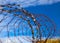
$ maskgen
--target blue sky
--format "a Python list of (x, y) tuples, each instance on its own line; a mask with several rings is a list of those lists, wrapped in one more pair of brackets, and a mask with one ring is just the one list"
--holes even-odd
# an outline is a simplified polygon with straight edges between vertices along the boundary
[[(31, 13), (36, 14), (43, 14), (47, 16), (55, 22), (57, 27), (56, 34), (56, 36), (60, 36), (60, 32), (59, 34), (60, 28), (60, 22), (59, 24), (60, 20), (60, 0), (48, 0), (50, 1), (46, 0), (37, 0), (39, 1), (35, 0), (28, 0), (30, 1), (26, 0), (20, 0), (16, 1), (18, 0), (12, 0), (14, 1), (11, 0), (7, 1), (9, 0), (3, 1), (5, 0), (2, 1), (0, 0), (0, 4), (3, 4), (1, 3), (6, 4), (8, 2), (10, 3), (14, 3), (21, 4), (21, 7), (25, 8), (27, 10)], [(19, 2), (20, 2), (21, 3), (19, 3)]]
[(25, 9), (34, 14), (43, 14), (49, 17), (50, 19), (54, 21), (57, 27), (55, 28), (57, 28), (56, 32), (57, 30), (56, 35), (59, 36), (60, 36), (60, 31), (59, 33), (60, 29), (60, 22), (59, 24), (60, 20), (60, 3), (54, 3), (56, 4), (48, 5), (43, 5), (33, 6), (25, 8)]
[[(8, 2), (9, 3), (13, 3), (21, 4), (21, 8), (22, 7), (26, 10), (33, 14), (43, 14), (47, 16), (52, 20), (55, 22), (57, 27), (56, 28), (56, 36), (59, 36), (60, 38), (60, 31), (59, 33), (60, 29), (60, 0), (48, 0), (50, 1), (46, 0), (37, 0), (39, 1), (35, 0), (20, 0), (16, 1), (18, 0), (12, 0), (14, 1), (11, 0), (7, 1), (9, 0), (5, 0), (1, 1), (1, 0), (0, 1), (0, 4), (4, 3), (2, 4), (6, 4)], [(0, 34), (1, 36), (0, 37), (4, 37), (8, 34), (5, 34), (5, 32), (1, 32), (3, 33)], [(1, 34), (4, 33), (4, 35), (1, 35)], [(10, 35), (13, 36), (13, 34)], [(11, 19), (10, 17), (9, 19)], [(20, 2), (21, 3), (19, 3), (19, 2)], [(6, 28), (5, 27), (5, 29), (6, 29)], [(11, 27), (11, 29), (12, 29), (12, 28)], [(12, 32), (12, 31), (11, 30), (11, 32)]]

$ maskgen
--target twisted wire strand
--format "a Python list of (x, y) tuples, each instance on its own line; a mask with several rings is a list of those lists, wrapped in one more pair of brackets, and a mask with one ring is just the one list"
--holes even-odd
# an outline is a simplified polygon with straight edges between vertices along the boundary
[[(37, 18), (40, 16), (41, 18), (41, 16), (47, 19), (46, 22), (49, 22), (53, 27), (50, 28), (50, 32), (49, 32), (47, 37), (46, 38), (44, 43), (46, 43), (46, 42), (49, 37), (52, 38), (50, 36), (52, 35), (53, 37), (56, 27), (56, 25), (51, 19), (44, 15), (40, 14), (41, 15), (37, 15), (36, 19)], [(47, 25), (43, 25), (46, 26), (46, 30), (47, 29)], [(51, 33), (52, 30), (53, 33)], [(42, 31), (44, 32), (43, 29)], [(41, 21), (40, 20), (40, 22), (41, 22)], [(45, 22), (45, 21), (44, 20), (44, 22)], [(47, 30), (47, 31), (48, 31), (49, 30)]]
[[(7, 5), (0, 5), (1, 9), (0, 10), (2, 10), (3, 12), (8, 12), (8, 13), (17, 12), (19, 11), (19, 12), (22, 12), (26, 16), (30, 18), (32, 18), (33, 21), (35, 25), (37, 25), (36, 30), (37, 30), (37, 35), (36, 38), (40, 39), (41, 42), (42, 32), (45, 32), (42, 30), (42, 32), (41, 32), (40, 27), (41, 27), (41, 25), (40, 22), (38, 22), (38, 20), (36, 20), (37, 16), (39, 17), (40, 16), (47, 18), (47, 22), (50, 22), (53, 26), (54, 29), (53, 29), (55, 33), (56, 26), (55, 23), (52, 20), (50, 20), (51, 19), (44, 15), (41, 15), (41, 14), (40, 15), (36, 15), (36, 19), (35, 16), (22, 8), (17, 8), (20, 7), (20, 5), (16, 5), (16, 4), (7, 4)], [(34, 43), (34, 39), (35, 39), (35, 37), (34, 37), (34, 31), (32, 26), (30, 20), (26, 20), (26, 18), (24, 18), (22, 16), (20, 16), (21, 15), (15, 14), (13, 15), (15, 17), (17, 16), (18, 18), (22, 18), (23, 20), (27, 21), (27, 23), (29, 24), (29, 26), (31, 28), (31, 32), (32, 32), (32, 39), (33, 39), (32, 41), (32, 43)], [(14, 9), (14, 10), (12, 10), (10, 9), (10, 10), (5, 10), (5, 9), (3, 9), (3, 7), (8, 7), (8, 8), (15, 8), (11, 6), (19, 6)], [(51, 34), (51, 31), (49, 33), (45, 41), (45, 43), (46, 43), (47, 40), (50, 36), (54, 34)], [(7, 23), (7, 27), (12, 22), (13, 18), (11, 19), (12, 20)], [(6, 20), (4, 18), (0, 22), (2, 22), (3, 20)], [(22, 28), (22, 34), (23, 34), (23, 28)], [(17, 21), (14, 24), (14, 25), (19, 21)], [(20, 23), (19, 23), (18, 28), (19, 28)], [(18, 35), (19, 35), (19, 30), (18, 30)], [(9, 37), (9, 32), (8, 32), (8, 37)], [(46, 25), (43, 25), (46, 26), (46, 28), (48, 27)], [(7, 31), (8, 31), (8, 28), (7, 28)], [(14, 33), (14, 36), (15, 36), (15, 33)], [(18, 40), (20, 40), (19, 38)], [(52, 29), (52, 28), (49, 28)], [(14, 31), (14, 32), (16, 32)]]
[[(16, 36), (16, 32), (14, 27), (14, 36)], [(24, 43), (18, 38), (15, 39), (18, 39), (20, 43)], [(15, 27), (15, 23), (19, 22), (16, 20), (14, 24), (13, 24)], [(17, 31), (19, 32), (19, 30)], [(17, 34), (19, 35), (19, 33)], [(19, 19), (18, 18), (18, 20), (19, 20)]]
[[(26, 20), (26, 18), (20, 17), (24, 20)], [(23, 33), (23, 27), (22, 29), (22, 35)], [(23, 39), (27, 40), (24, 38), (23, 38)], [(19, 23), (19, 25), (20, 25), (20, 24)], [(29, 23), (29, 25), (30, 25), (30, 24)]]

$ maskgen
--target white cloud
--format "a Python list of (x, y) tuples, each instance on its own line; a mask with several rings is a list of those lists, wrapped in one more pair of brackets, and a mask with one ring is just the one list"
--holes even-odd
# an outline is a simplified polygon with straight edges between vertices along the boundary
[(2, 4), (10, 3), (14, 3), (21, 4), (22, 7), (26, 7), (35, 5), (39, 5), (50, 4), (58, 2), (60, 2), (60, 0), (48, 0), (50, 1), (46, 0), (17, 0), (19, 1), (15, 0), (0, 0), (0, 4), (4, 3)]
[[(20, 42), (25, 43), (33, 43), (24, 39), (22, 39), (28, 37), (26, 36), (18, 36), (16, 37), (9, 37), (11, 38), (6, 37), (4, 38), (0, 38), (0, 42), (5, 43), (22, 43)], [(30, 36), (29, 38), (31, 38)], [(19, 37), (19, 41), (18, 39)]]
[[(22, 43), (32, 43), (32, 41), (30, 41), (29, 40), (27, 41), (28, 38), (32, 40), (30, 36), (16, 36), (16, 37), (9, 37), (9, 38), (8, 37), (5, 37), (5, 38), (0, 38), (0, 42), (2, 42), (2, 43), (21, 43), (22, 42)], [(52, 38), (51, 40), (54, 40), (54, 39), (57, 40), (57, 39), (60, 39), (60, 37), (54, 37), (54, 38)], [(42, 40), (45, 40), (45, 37), (42, 37)], [(29, 37), (27, 38), (27, 37)], [(35, 40), (35, 41), (37, 41)], [(19, 40), (18, 40), (19, 39)]]

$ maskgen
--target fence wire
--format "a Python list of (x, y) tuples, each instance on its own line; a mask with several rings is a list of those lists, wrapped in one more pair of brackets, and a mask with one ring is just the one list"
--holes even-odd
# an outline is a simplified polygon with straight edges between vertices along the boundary
[[(46, 43), (47, 39), (51, 38), (52, 36), (54, 36), (54, 32), (55, 32), (56, 26), (55, 26), (55, 23), (52, 20), (50, 20), (50, 18), (48, 18), (47, 16), (43, 15), (40, 14), (38, 15), (38, 14), (32, 14), (22, 8), (20, 8), (20, 5), (14, 3), (14, 4), (5, 4), (5, 5), (0, 5), (0, 17), (2, 17), (0, 18), (0, 37), (2, 37), (2, 36), (5, 37), (5, 36), (8, 37), (9, 40), (10, 40), (11, 43), (15, 43), (15, 41), (13, 41), (13, 39), (10, 38), (12, 36), (16, 37), (14, 39), (18, 40), (18, 42), (16, 42), (16, 43), (24, 43), (24, 41), (22, 41), (22, 39), (25, 40), (31, 43), (38, 43), (38, 41), (40, 41), (40, 43), (42, 42), (44, 36), (45, 37), (45, 40), (44, 43)], [(0, 39), (0, 43), (5, 43), (2, 41), (2, 39)], [(5, 32), (4, 34), (3, 32)], [(21, 38), (23, 38), (21, 39)], [(8, 43), (8, 42), (7, 43)]]

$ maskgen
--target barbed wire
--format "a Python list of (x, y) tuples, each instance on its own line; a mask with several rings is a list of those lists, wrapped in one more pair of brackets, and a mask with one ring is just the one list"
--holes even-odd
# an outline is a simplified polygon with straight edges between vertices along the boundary
[[(9, 40), (11, 40), (12, 43), (15, 43), (10, 39), (10, 34), (9, 34), (10, 32), (9, 32), (10, 31), (8, 27), (9, 27), (9, 24), (11, 24), (12, 21), (14, 21), (15, 18), (17, 18), (17, 20), (13, 23), (13, 26), (15, 26), (15, 24), (18, 22), (18, 24), (17, 27), (18, 27), (18, 30), (17, 31), (19, 32), (17, 34), (18, 34), (18, 36), (20, 36), (20, 28), (19, 27), (21, 27), (22, 30), (21, 29), (22, 33), (21, 34), (24, 35), (24, 32), (25, 30), (24, 30), (25, 27), (23, 24), (26, 21), (28, 23), (24, 25), (28, 25), (29, 27), (28, 29), (30, 29), (31, 35), (32, 36), (32, 39), (29, 38), (29, 37), (27, 37), (25, 38), (23, 37), (23, 39), (25, 39), (26, 41), (32, 42), (32, 43), (37, 43), (37, 41), (40, 41), (41, 42), (42, 41), (42, 37), (45, 36), (47, 38), (45, 40), (44, 43), (46, 43), (46, 41), (48, 40), (48, 38), (51, 38), (51, 36), (53, 36), (54, 33), (56, 28), (55, 23), (52, 20), (50, 20), (51, 19), (44, 15), (39, 14), (39, 15), (36, 15), (35, 16), (22, 8), (20, 8), (20, 5), (14, 3), (14, 4), (6, 4), (6, 5), (0, 5), (0, 9), (1, 11), (0, 12), (1, 15), (4, 15), (3, 19), (0, 20), (0, 23), (2, 23), (4, 20), (7, 19), (7, 18), (12, 17), (12, 18), (10, 18), (11, 20), (8, 20), (6, 21), (7, 22), (7, 24), (3, 26), (0, 26), (0, 27), (4, 27), (0, 30), (0, 34), (3, 29), (6, 27), (7, 27), (6, 30), (7, 30), (7, 37), (9, 38)], [(16, 29), (15, 28), (13, 30), (15, 30), (13, 31), (14, 32), (14, 36), (16, 36), (16, 30), (17, 28)], [(17, 40), (19, 40), (20, 43), (24, 43), (20, 40), (20, 38), (16, 38)], [(7, 14), (5, 15), (5, 14), (3, 14), (4, 12), (7, 12)], [(27, 33), (29, 33), (29, 32), (27, 32), (28, 30), (26, 30), (26, 35), (27, 35)], [(36, 26), (36, 28), (33, 28), (33, 26)], [(47, 36), (46, 36), (46, 32), (48, 32)], [(18, 14), (16, 12), (21, 12)], [(7, 7), (7, 9), (5, 7)], [(11, 17), (10, 15), (12, 15)], [(7, 21), (9, 21), (8, 23)], [(45, 27), (43, 27), (44, 25)], [(19, 14), (22, 13), (22, 14)], [(8, 13), (10, 13), (8, 14)], [(35, 32), (35, 31), (37, 31)], [(1, 14), (2, 13), (2, 14)], [(9, 15), (9, 16), (8, 15)], [(19, 22), (18, 21), (19, 21)], [(22, 23), (22, 24), (21, 23)], [(33, 25), (32, 24), (33, 24)], [(35, 29), (35, 30), (34, 30)], [(2, 42), (2, 41), (1, 41)]]

